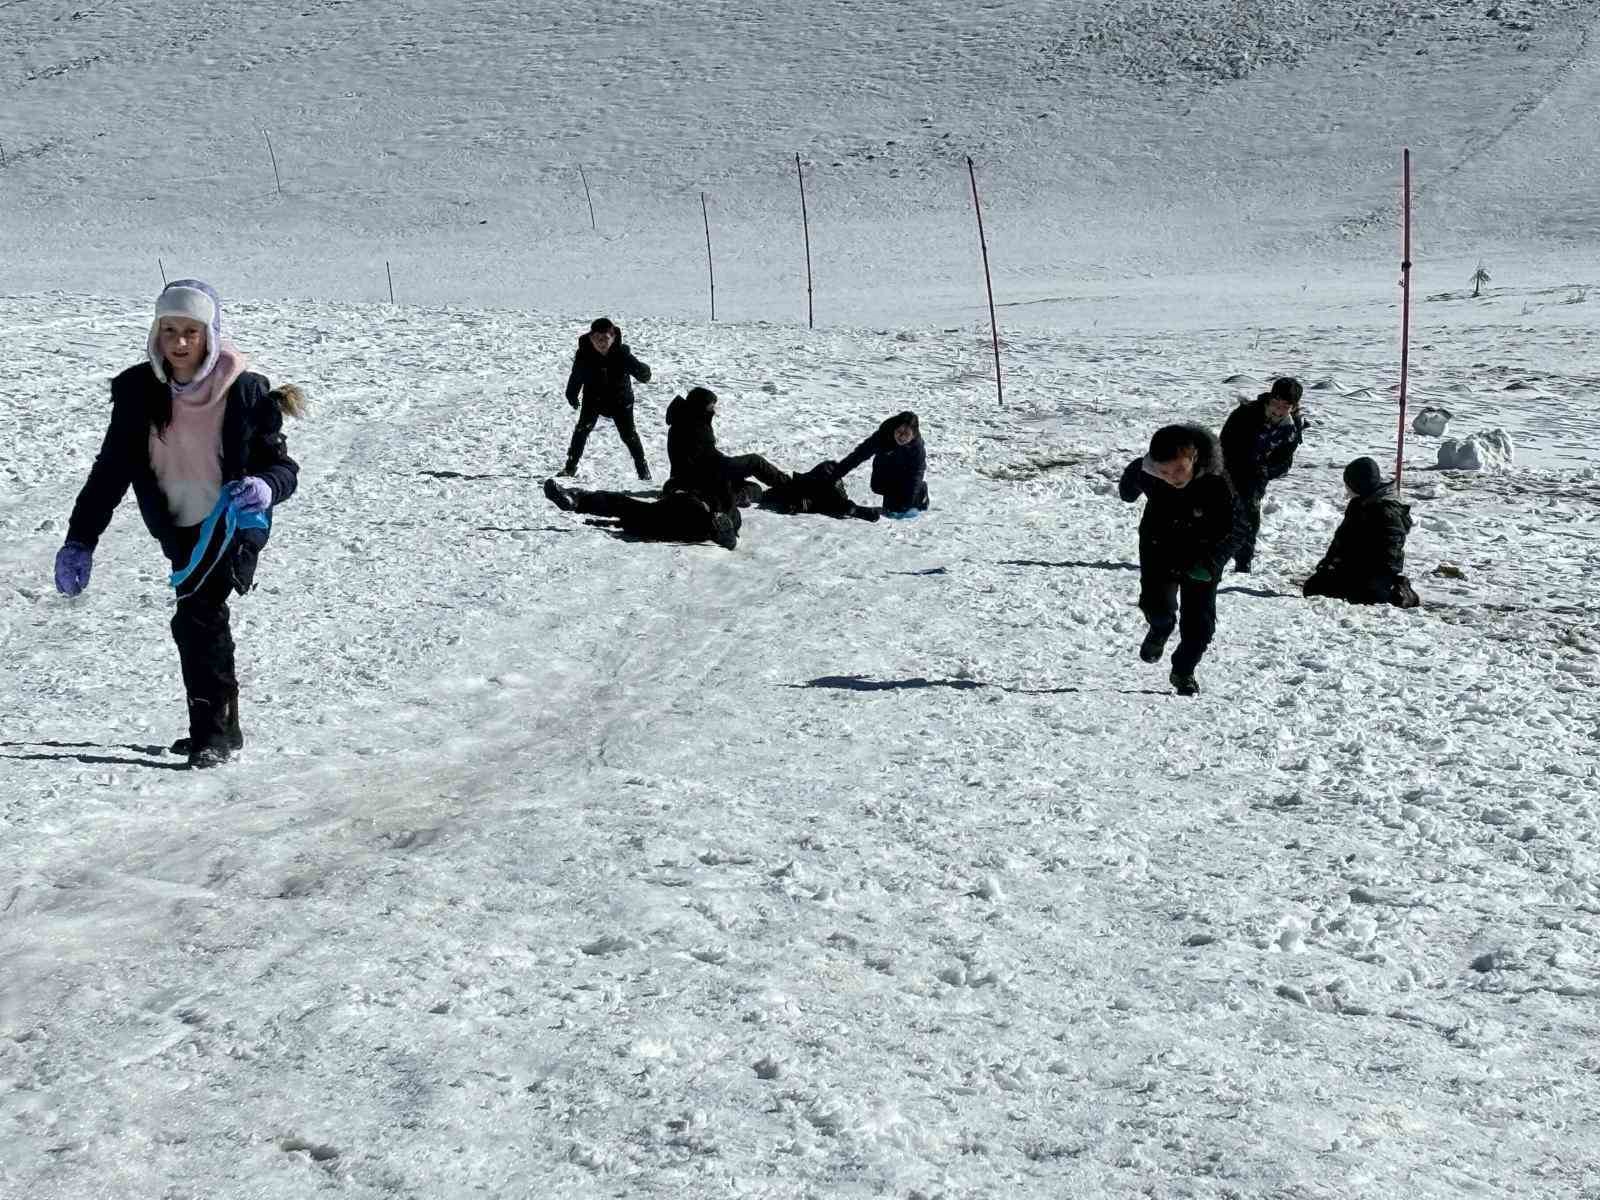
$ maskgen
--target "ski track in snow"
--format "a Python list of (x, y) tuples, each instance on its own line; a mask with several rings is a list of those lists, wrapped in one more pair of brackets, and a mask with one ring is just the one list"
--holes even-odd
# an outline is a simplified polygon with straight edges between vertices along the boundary
[[(1006, 344), (1009, 407), (995, 409), (985, 339), (971, 329), (827, 330), (626, 320), (628, 340), (657, 371), (638, 408), (653, 467), (663, 477), (665, 399), (702, 381), (723, 395), (720, 442), (797, 468), (844, 452), (890, 411), (917, 408), (929, 440), (934, 510), (916, 522), (866, 524), (748, 513), (740, 549), (630, 543), (546, 503), (539, 491), (571, 428), (560, 393), (576, 323), (549, 315), (306, 303), (233, 305), (236, 339), (271, 378), (306, 383), (314, 409), (289, 435), (303, 485), (279, 517), (258, 592), (234, 605), (249, 743), (241, 763), (201, 777), (164, 769), (182, 712), (161, 558), (125, 501), (79, 602), (54, 595), (48, 565), (106, 416), (104, 379), (138, 354), (145, 304), (58, 296), (0, 299), (0, 328), (18, 349), (0, 392), (9, 455), (0, 469), (0, 711), (0, 1185), (22, 1195), (759, 1195), (1594, 1195), (1600, 916), (1600, 633), (1593, 618), (1600, 484), (1587, 397), (1600, 368), (1569, 308), (1431, 306), (1413, 399), (1452, 407), (1455, 433), (1504, 424), (1546, 465), (1489, 477), (1427, 471), (1437, 439), (1411, 440), (1409, 568), (1429, 607), (1410, 613), (1301, 601), (1297, 591), (1338, 521), (1342, 463), (1392, 439), (1391, 349), (1358, 323), (1157, 336), (1016, 334)], [(1262, 363), (1306, 378), (1311, 426), (1295, 470), (1270, 492), (1257, 573), (1226, 578), (1200, 699), (1184, 702), (1137, 659), (1136, 509), (1114, 495), (1119, 469), (1171, 414), (1219, 422), (1266, 381)], [(614, 432), (592, 437), (580, 482), (635, 488)]]

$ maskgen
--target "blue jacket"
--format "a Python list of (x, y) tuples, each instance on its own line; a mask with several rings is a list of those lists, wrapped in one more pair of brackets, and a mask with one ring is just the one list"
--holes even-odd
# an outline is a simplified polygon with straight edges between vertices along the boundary
[[(112, 412), (107, 432), (70, 517), (66, 539), (94, 549), (131, 484), (146, 526), (170, 557), (176, 559), (174, 535), (176, 528), (149, 458), (149, 431), (161, 415), (170, 412), (171, 392), (146, 362), (124, 371), (112, 380)], [(225, 484), (253, 474), (265, 481), (272, 491), (274, 507), (290, 498), (298, 486), (298, 464), (289, 456), (282, 428), (282, 414), (265, 377), (248, 371), (235, 380), (226, 397), (222, 431), (222, 478)], [(249, 530), (250, 540), (264, 546), (267, 530)]]

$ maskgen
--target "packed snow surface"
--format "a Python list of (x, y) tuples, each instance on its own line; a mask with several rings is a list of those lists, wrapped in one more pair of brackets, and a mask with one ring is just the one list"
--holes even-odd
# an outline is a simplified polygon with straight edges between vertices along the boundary
[[(1572, 3), (674, 4), (609, 12), (462, 2), (60, 6), (0, 0), (1, 166), (0, 672), (0, 1195), (25, 1197), (1122, 1197), (1600, 1197), (1600, 630), (1594, 129), (1600, 50), (1592, 5)], [(107, 417), (106, 378), (140, 357), (159, 270), (217, 282), (233, 336), (263, 373), (307, 388), (311, 414), (287, 429), (302, 488), (278, 513), (256, 592), (233, 603), (248, 745), (238, 763), (196, 774), (164, 750), (184, 717), (164, 562), (126, 500), (76, 601), (55, 594), (49, 566)], [(739, 549), (639, 543), (547, 504), (539, 486), (560, 463), (572, 417), (560, 394), (576, 333), (604, 310), (655, 372), (637, 414), (659, 480), (667, 399), (698, 383), (718, 390), (720, 443), (797, 469), (846, 452), (891, 412), (915, 408), (928, 441), (932, 511), (879, 524), (748, 512)], [(1116, 478), (1160, 423), (1221, 420), (1283, 372), (1306, 382), (1307, 443), (1268, 495), (1256, 571), (1223, 579), (1218, 635), (1189, 700), (1138, 659), (1136, 508), (1117, 499)], [(1517, 456), (1495, 473), (1436, 470), (1437, 436), (1407, 437), (1408, 569), (1425, 606), (1406, 613), (1299, 596), (1343, 511), (1342, 466), (1362, 453), (1393, 465), (1399, 352), (1395, 173), (1403, 140), (1419, 163), (1410, 403), (1448, 409), (1458, 430), (1505, 430)], [(964, 155), (978, 161), (1000, 310), (1007, 404), (998, 406)], [(609, 424), (600, 426), (577, 482), (644, 492)], [(811, 188), (819, 328), (806, 329), (794, 152)], [(705, 321), (702, 188), (718, 251), (718, 322)], [(1497, 284), (1468, 298), (1480, 257)], [(577, 162), (597, 193), (591, 232)]]

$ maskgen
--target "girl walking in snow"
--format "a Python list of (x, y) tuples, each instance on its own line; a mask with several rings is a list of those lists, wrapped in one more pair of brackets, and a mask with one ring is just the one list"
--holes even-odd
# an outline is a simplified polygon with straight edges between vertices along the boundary
[(650, 368), (634, 356), (630, 348), (622, 341), (622, 332), (608, 317), (594, 319), (588, 333), (579, 338), (565, 391), (570, 406), (579, 412), (561, 477), (574, 476), (589, 436), (601, 416), (610, 418), (631, 455), (640, 481), (652, 479), (640, 439), (635, 426), (633, 380), (646, 384), (651, 378)]
[(1138, 653), (1145, 663), (1159, 662), (1175, 626), (1181, 636), (1172, 658), (1170, 681), (1180, 695), (1194, 696), (1200, 692), (1194, 673), (1214, 634), (1216, 622), (1216, 593), (1221, 573), (1233, 549), (1237, 519), (1234, 493), (1224, 472), (1217, 440), (1210, 431), (1197, 425), (1179, 424), (1160, 427), (1151, 438), (1148, 453), (1129, 462), (1118, 485), (1121, 498), (1130, 504), (1144, 495), (1147, 504), (1139, 526), (1140, 586), (1139, 606), (1150, 625)]
[(94, 549), (131, 484), (147, 528), (171, 562), (177, 602), (170, 626), (178, 651), (187, 700), (189, 734), (171, 747), (197, 769), (217, 766), (243, 745), (234, 645), (229, 622), (228, 594), (248, 592), (270, 529), (270, 512), (295, 492), (299, 466), (288, 456), (282, 418), (303, 413), (303, 397), (292, 385), (274, 391), (222, 333), (221, 304), (215, 289), (196, 279), (170, 283), (159, 295), (147, 339), (147, 359), (113, 378), (110, 426), (71, 513), (66, 540), (55, 559), (55, 583), (62, 594), (76, 597), (89, 585)]

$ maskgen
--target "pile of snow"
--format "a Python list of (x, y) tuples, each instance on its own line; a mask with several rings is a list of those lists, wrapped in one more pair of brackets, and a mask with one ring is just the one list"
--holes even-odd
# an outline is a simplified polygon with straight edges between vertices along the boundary
[(1439, 447), (1437, 464), (1441, 469), (1479, 471), (1497, 471), (1509, 468), (1513, 464), (1514, 448), (1510, 437), (1504, 429), (1498, 428), (1480, 432), (1463, 439), (1446, 439)]
[(1429, 406), (1423, 408), (1413, 420), (1412, 427), (1414, 432), (1426, 436), (1443, 436), (1453, 415), (1449, 410), (1438, 407)]

